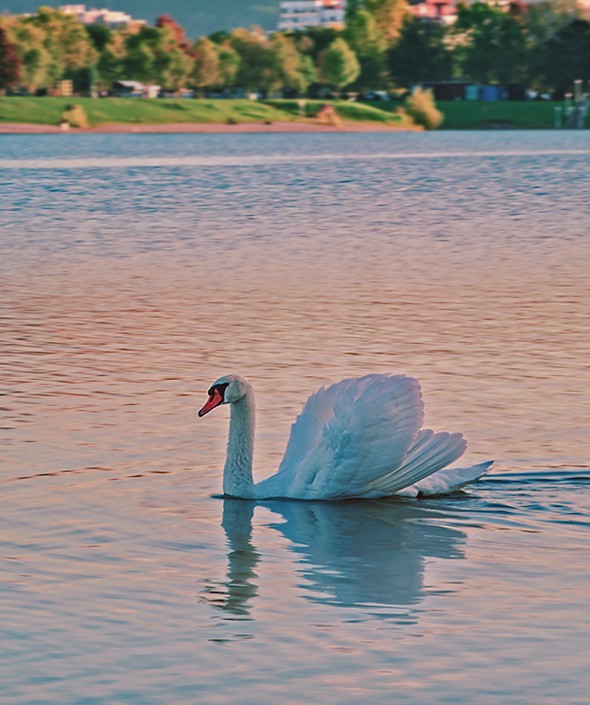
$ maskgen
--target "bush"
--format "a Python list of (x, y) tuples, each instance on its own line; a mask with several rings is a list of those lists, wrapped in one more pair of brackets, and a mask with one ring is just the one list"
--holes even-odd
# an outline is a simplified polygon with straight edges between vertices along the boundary
[(62, 121), (66, 121), (71, 126), (77, 128), (88, 128), (89, 125), (86, 113), (81, 104), (70, 104), (66, 109), (62, 115)]
[(407, 99), (405, 105), (406, 112), (413, 119), (415, 123), (422, 126), (426, 129), (435, 129), (441, 125), (444, 119), (444, 115), (437, 109), (434, 97), (432, 91), (429, 89), (416, 88)]

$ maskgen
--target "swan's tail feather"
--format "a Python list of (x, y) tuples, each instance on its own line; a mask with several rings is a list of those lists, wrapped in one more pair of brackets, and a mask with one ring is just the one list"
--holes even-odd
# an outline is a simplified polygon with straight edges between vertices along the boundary
[(445, 468), (402, 490), (396, 493), (400, 496), (414, 497), (419, 496), (433, 496), (452, 493), (458, 491), (466, 485), (477, 480), (487, 473), (493, 464), (493, 461), (489, 461), (465, 468)]
[(464, 452), (467, 444), (461, 433), (450, 434), (446, 432), (435, 433), (427, 428), (418, 433), (417, 439), (399, 468), (373, 481), (366, 496), (386, 496), (397, 492), (414, 484), (445, 467), (459, 458)]

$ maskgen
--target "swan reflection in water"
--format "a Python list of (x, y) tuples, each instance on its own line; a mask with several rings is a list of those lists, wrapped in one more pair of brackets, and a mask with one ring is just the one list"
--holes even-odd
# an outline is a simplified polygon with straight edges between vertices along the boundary
[[(299, 575), (298, 586), (305, 598), (319, 603), (348, 607), (362, 607), (368, 612), (374, 612), (376, 608), (402, 607), (390, 615), (412, 619), (410, 607), (417, 605), (427, 593), (423, 582), (426, 558), (452, 559), (463, 558), (464, 532), (444, 525), (450, 518), (448, 510), (457, 508), (456, 499), (450, 501), (408, 502), (397, 500), (339, 503), (276, 501), (260, 503), (277, 517), (278, 522), (268, 524), (289, 540), (291, 551), (297, 555), (295, 569)], [(225, 581), (210, 589), (207, 599), (225, 612), (227, 619), (247, 619), (258, 592), (256, 566), (264, 559), (253, 543), (252, 521), (257, 501), (225, 499), (222, 524), (228, 540), (228, 568)]]

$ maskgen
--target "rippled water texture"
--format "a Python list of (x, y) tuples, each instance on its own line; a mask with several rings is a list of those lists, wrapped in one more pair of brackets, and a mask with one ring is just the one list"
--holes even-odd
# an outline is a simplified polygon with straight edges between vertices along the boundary
[[(523, 132), (353, 135), (73, 135), (0, 137), (0, 248), (1, 498), (0, 681), (6, 705), (160, 703), (216, 705), (499, 703), (587, 705), (588, 701), (589, 478), (590, 134)], [(225, 409), (198, 421), (195, 413), (211, 380), (231, 369), (250, 377), (258, 393), (257, 477), (264, 477), (277, 467), (291, 423), (309, 393), (322, 384), (375, 371), (413, 374), (422, 380), (428, 426), (463, 433), (468, 437), (467, 462), (496, 459), (495, 475), (459, 495), (438, 499), (335, 504), (282, 502), (258, 504), (218, 499), (228, 418)]]

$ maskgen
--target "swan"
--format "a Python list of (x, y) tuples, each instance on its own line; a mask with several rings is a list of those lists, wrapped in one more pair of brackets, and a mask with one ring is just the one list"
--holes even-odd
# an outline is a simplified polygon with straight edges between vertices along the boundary
[(293, 425), (285, 453), (276, 474), (256, 484), (253, 480), (252, 467), (254, 445), (255, 407), (253, 386), (239, 374), (228, 374), (215, 381), (208, 390), (208, 399), (198, 413), (200, 418), (220, 405), (229, 404), (231, 409), (227, 453), (223, 477), (224, 496), (248, 499), (288, 499), (333, 501), (355, 499), (370, 499), (397, 495), (417, 497), (451, 492), (481, 477), (492, 466), (492, 460), (466, 468), (445, 469), (465, 452), (466, 442), (460, 433), (435, 432), (429, 429), (421, 429), (424, 415), (420, 385), (416, 379), (405, 375), (371, 374), (358, 378), (344, 380), (320, 389), (311, 395)]

